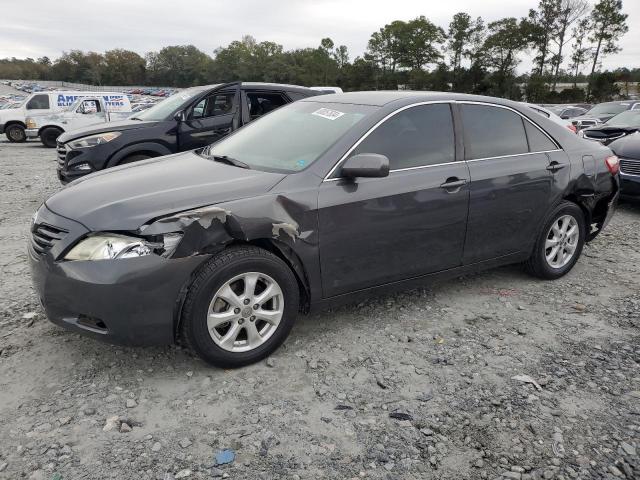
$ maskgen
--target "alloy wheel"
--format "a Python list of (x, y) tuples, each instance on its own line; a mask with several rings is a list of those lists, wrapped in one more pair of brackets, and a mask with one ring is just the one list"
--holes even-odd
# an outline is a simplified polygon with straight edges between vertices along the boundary
[(215, 294), (210, 303), (207, 315), (207, 325), (210, 336), (217, 345), (223, 349), (232, 352), (245, 352), (255, 349), (263, 344), (273, 335), (282, 319), (284, 311), (284, 297), (282, 289), (274, 279), (268, 275), (257, 272), (247, 272), (234, 277), (222, 285)]
[(556, 219), (548, 231), (545, 243), (545, 257), (548, 264), (553, 268), (558, 269), (564, 267), (571, 261), (575, 254), (579, 241), (580, 236), (579, 225), (576, 219), (571, 215), (563, 215)]

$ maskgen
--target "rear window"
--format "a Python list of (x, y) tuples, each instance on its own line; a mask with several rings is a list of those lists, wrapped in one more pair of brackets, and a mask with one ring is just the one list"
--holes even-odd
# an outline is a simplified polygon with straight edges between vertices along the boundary
[(496, 157), (526, 153), (529, 151), (527, 139), (522, 119), (519, 115), (507, 109), (503, 108), (484, 105), (464, 104), (461, 107), (463, 124), (465, 132), (466, 152), (466, 159), (476, 159)]

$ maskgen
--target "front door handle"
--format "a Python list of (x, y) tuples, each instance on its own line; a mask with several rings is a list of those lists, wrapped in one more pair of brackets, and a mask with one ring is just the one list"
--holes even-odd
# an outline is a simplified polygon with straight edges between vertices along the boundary
[(446, 190), (450, 193), (453, 193), (459, 190), (463, 186), (468, 182), (464, 179), (460, 179), (457, 177), (449, 177), (445, 182), (440, 185), (440, 187)]
[(556, 161), (552, 161), (546, 168), (550, 172), (554, 173), (560, 170), (566, 166), (566, 164), (562, 164)]

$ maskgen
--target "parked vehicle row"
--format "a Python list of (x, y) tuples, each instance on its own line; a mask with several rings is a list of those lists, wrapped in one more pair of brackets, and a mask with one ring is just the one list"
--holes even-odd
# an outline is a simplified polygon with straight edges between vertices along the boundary
[(238, 128), (283, 105), (299, 99), (321, 94), (321, 92), (303, 87), (276, 84), (235, 82), (229, 84), (202, 86), (186, 89), (146, 110), (135, 114), (125, 121), (96, 124), (64, 133), (58, 139), (58, 177), (63, 184), (88, 174), (111, 167), (206, 146), (222, 138)]
[(608, 225), (619, 193), (619, 161), (606, 146), (585, 140), (526, 105), (501, 99), (448, 93), (400, 92), (363, 92), (323, 95), (303, 87), (239, 83), (186, 89), (129, 120), (65, 133), (60, 138), (64, 182), (81, 162), (96, 164), (137, 143), (166, 145), (172, 154), (86, 175), (45, 201), (34, 216), (28, 250), (34, 286), (49, 318), (58, 325), (103, 341), (136, 345), (170, 343), (179, 338), (208, 362), (234, 368), (266, 357), (285, 340), (299, 312), (356, 300), (366, 295), (417, 285), (426, 281), (511, 263), (524, 263), (531, 274), (547, 279), (560, 278), (574, 267), (584, 246)]

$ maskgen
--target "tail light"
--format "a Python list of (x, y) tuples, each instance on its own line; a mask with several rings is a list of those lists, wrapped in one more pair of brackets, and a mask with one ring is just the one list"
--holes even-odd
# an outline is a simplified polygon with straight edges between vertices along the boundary
[(572, 124), (568, 125), (567, 124), (568, 129), (570, 129), (573, 133), (577, 133), (578, 131), (576, 126)]
[(619, 173), (620, 166), (619, 165), (619, 160), (617, 156), (613, 155), (605, 158), (605, 163), (607, 167), (607, 168), (612, 175), (615, 175)]

